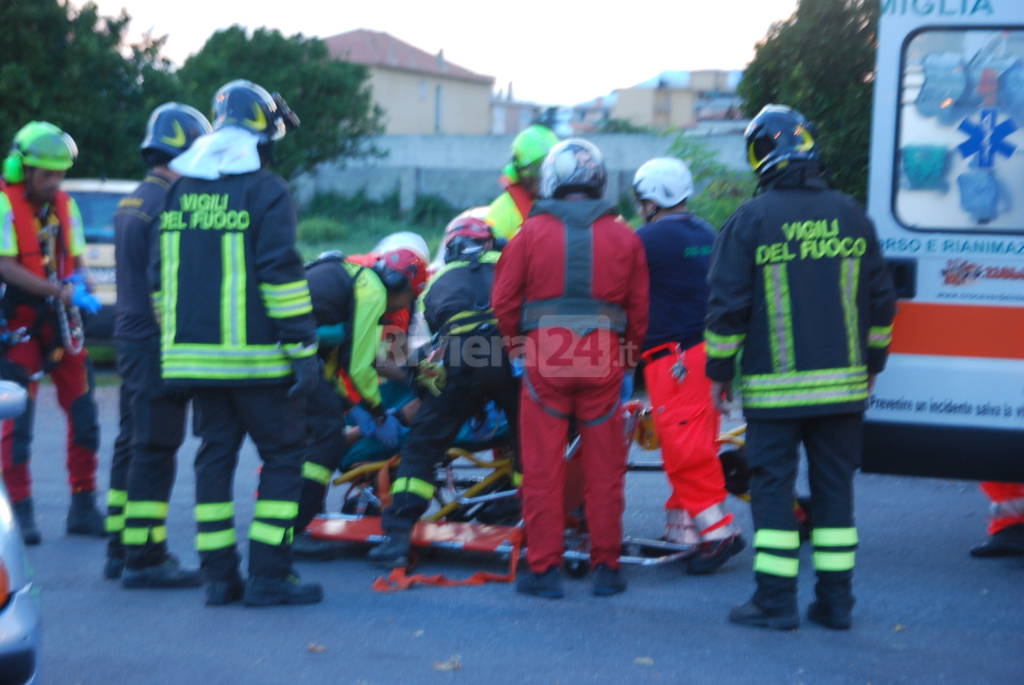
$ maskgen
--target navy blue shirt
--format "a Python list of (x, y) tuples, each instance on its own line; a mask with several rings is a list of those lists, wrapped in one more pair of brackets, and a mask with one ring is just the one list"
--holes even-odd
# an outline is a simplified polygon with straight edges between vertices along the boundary
[(133, 193), (122, 199), (114, 216), (117, 302), (114, 334), (116, 338), (143, 340), (158, 338), (160, 330), (154, 316), (151, 292), (147, 275), (151, 246), (157, 235), (159, 217), (164, 205), (164, 201), (172, 182), (169, 178), (155, 172), (150, 172)]
[(643, 349), (649, 349), (665, 343), (676, 342), (686, 349), (703, 341), (704, 322), (709, 292), (707, 280), (711, 254), (716, 232), (706, 221), (687, 213), (667, 215), (637, 230), (646, 252), (650, 281), (649, 325)]

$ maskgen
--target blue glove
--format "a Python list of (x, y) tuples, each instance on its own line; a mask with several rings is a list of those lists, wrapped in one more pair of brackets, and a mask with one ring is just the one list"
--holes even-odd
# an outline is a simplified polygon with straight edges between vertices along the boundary
[(383, 422), (376, 425), (376, 438), (384, 445), (389, 448), (393, 449), (398, 447), (403, 428), (400, 422), (394, 413), (394, 410), (389, 410)]
[(629, 401), (632, 396), (634, 387), (634, 371), (628, 368), (624, 374), (620, 390), (620, 404), (624, 404), (625, 402)]
[(513, 377), (518, 378), (522, 377), (524, 373), (525, 367), (522, 357), (517, 357), (510, 360), (510, 363)]
[(66, 279), (67, 282), (73, 284), (74, 288), (72, 296), (72, 304), (87, 313), (94, 314), (100, 310), (101, 305), (97, 298), (89, 292), (85, 279), (80, 273), (76, 272)]
[(377, 429), (377, 423), (373, 416), (364, 408), (358, 405), (349, 410), (349, 415), (355, 422), (361, 433), (363, 438), (375, 436)]
[(342, 345), (346, 338), (345, 323), (339, 323), (331, 326), (321, 326), (317, 328), (317, 334), (320, 344), (330, 346)]
[(76, 283), (72, 297), (72, 303), (80, 309), (90, 314), (96, 314), (101, 308), (101, 304), (95, 296), (88, 292), (84, 284), (80, 285)]

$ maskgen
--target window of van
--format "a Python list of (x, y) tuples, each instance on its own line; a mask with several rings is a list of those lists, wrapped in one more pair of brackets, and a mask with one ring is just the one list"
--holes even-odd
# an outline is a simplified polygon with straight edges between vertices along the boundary
[(897, 125), (896, 185), (893, 195), (894, 214), (904, 227), (911, 230), (993, 233), (1024, 233), (1024, 32), (998, 29), (960, 29), (938, 28), (922, 30), (908, 36), (902, 51), (900, 102)]
[(76, 191), (72, 193), (79, 208), (82, 216), (86, 241), (90, 243), (112, 243), (114, 239), (114, 229), (113, 220), (118, 204), (123, 196), (117, 193), (105, 192), (90, 192)]

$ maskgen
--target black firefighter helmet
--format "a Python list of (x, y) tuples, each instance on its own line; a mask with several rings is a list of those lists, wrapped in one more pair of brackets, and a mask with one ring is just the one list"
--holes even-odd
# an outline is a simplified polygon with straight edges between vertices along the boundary
[(772, 170), (784, 167), (788, 162), (798, 160), (814, 160), (818, 158), (814, 127), (800, 112), (785, 105), (768, 104), (750, 122), (744, 134), (749, 162), (752, 168), (760, 177)]
[(214, 96), (212, 105), (214, 131), (229, 126), (240, 127), (257, 135), (263, 143), (282, 139), (288, 130), (298, 128), (300, 122), (298, 117), (289, 107), (281, 95), (277, 93), (272, 94), (259, 85), (247, 80), (239, 79), (230, 82), (221, 87)]
[(151, 150), (162, 152), (173, 158), (188, 149), (197, 138), (212, 131), (211, 125), (205, 116), (191, 106), (175, 102), (167, 102), (154, 109), (149, 118), (145, 136), (139, 148), (144, 154)]

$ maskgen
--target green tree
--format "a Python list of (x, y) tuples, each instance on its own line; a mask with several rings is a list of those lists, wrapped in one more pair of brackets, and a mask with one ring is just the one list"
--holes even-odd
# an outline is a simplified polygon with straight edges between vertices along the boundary
[(693, 136), (681, 131), (676, 137), (669, 150), (669, 155), (677, 157), (685, 161), (693, 174), (696, 193), (687, 204), (690, 211), (711, 223), (715, 228), (720, 228), (742, 203), (752, 196), (756, 186), (755, 179), (752, 173), (737, 171), (720, 162), (716, 152)]
[(302, 121), (301, 127), (275, 148), (275, 169), (287, 179), (320, 163), (341, 157), (356, 157), (377, 154), (369, 139), (382, 131), (382, 110), (374, 104), (366, 67), (332, 59), (322, 41), (297, 35), (285, 38), (279, 31), (264, 28), (256, 29), (251, 36), (241, 26), (233, 26), (213, 34), (199, 52), (189, 58), (177, 73), (187, 102), (205, 112), (209, 111), (212, 96), (220, 86), (234, 79), (244, 78), (281, 93)]
[(80, 153), (70, 176), (138, 176), (144, 168), (136, 149), (143, 135), (148, 109), (174, 93), (173, 79), (159, 55), (160, 42), (147, 39), (140, 45), (124, 46), (124, 38), (130, 19), (124, 12), (113, 18), (100, 16), (91, 2), (77, 11), (57, 0), (7, 0), (0, 4), (0, 54), (17, 57), (0, 63), (0, 91), (6, 95), (0, 101), (0, 145), (6, 147), (16, 131), (30, 119), (49, 120), (67, 130), (77, 141)]
[(875, 0), (800, 0), (797, 11), (787, 20), (774, 24), (756, 48), (755, 58), (747, 68), (739, 88), (747, 116), (753, 116), (767, 103), (787, 104), (799, 110), (816, 125), (821, 156), (834, 185), (864, 202), (866, 194), (879, 2)]

